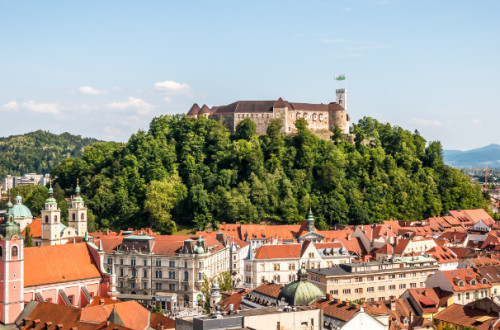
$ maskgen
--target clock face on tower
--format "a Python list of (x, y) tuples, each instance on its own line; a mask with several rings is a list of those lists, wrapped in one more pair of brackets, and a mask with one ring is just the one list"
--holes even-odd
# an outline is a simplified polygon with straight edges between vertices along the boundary
[(45, 225), (45, 230), (48, 230), (49, 228), (49, 226), (47, 225)]

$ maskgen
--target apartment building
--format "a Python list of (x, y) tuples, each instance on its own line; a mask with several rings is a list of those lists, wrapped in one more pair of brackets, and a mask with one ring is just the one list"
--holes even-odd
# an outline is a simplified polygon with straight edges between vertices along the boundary
[(265, 282), (271, 282), (279, 284), (286, 284), (296, 280), (297, 270), (303, 267), (310, 269), (319, 269), (327, 267), (332, 267), (339, 264), (352, 262), (355, 257), (348, 252), (341, 242), (315, 243), (308, 240), (300, 244), (263, 245), (256, 249), (254, 253), (250, 252), (249, 258), (244, 260), (245, 269), (244, 272), (245, 282), (244, 284), (246, 288), (255, 288)]
[(230, 256), (229, 245), (226, 238), (222, 233), (216, 237), (206, 237), (172, 236), (163, 236), (131, 235), (124, 231), (124, 236), (116, 236), (104, 237), (97, 241), (102, 254), (102, 268), (110, 274), (114, 273), (117, 277), (117, 289), (120, 293), (119, 298), (132, 299), (136, 296), (135, 300), (152, 301), (158, 293), (173, 293), (177, 294), (179, 306), (196, 307), (202, 298), (201, 287), (205, 276), (209, 278), (218, 277), (222, 272), (230, 270)]
[(374, 301), (377, 300), (386, 300), (392, 297), (398, 297), (409, 288), (425, 287), (425, 281), (427, 277), (437, 271), (439, 267), (435, 259), (421, 256), (415, 257), (404, 257), (396, 258), (390, 261), (361, 263), (353, 263), (341, 264), (335, 267), (318, 269), (309, 269), (309, 280), (322, 289), (325, 293), (333, 295), (334, 298), (347, 301), (358, 300)]

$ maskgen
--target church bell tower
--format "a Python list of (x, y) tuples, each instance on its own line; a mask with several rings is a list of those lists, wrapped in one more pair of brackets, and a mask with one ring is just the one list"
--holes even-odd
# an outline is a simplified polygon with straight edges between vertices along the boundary
[(0, 226), (0, 324), (9, 324), (13, 323), (24, 308), (24, 267), (23, 263), (24, 253), (24, 237), (21, 236), (19, 224), (14, 221), (13, 206), (9, 199), (7, 206), (8, 210), (3, 222)]
[(77, 183), (75, 191), (76, 196), (72, 198), (71, 203), (71, 207), (69, 210), (69, 226), (75, 228), (77, 236), (82, 237), (84, 236), (87, 229), (87, 209), (85, 206), (83, 199), (80, 194), (80, 189), (79, 182), (77, 179)]
[(54, 197), (53, 191), (52, 184), (50, 184), (49, 193), (49, 197), (45, 203), (44, 208), (41, 212), (42, 220), (42, 245), (56, 245), (60, 244), (60, 234), (61, 230), (60, 221), (60, 215), (61, 211), (58, 208), (57, 202)]

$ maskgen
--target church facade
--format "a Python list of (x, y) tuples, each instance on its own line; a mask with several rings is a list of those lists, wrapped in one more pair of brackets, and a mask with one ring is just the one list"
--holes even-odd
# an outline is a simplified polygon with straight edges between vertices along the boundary
[(336, 101), (328, 104), (320, 104), (289, 102), (282, 99), (267, 101), (239, 101), (223, 106), (215, 106), (211, 108), (204, 104), (201, 108), (195, 103), (186, 115), (195, 118), (204, 117), (217, 120), (223, 119), (225, 124), (230, 131), (234, 133), (239, 122), (248, 117), (256, 123), (257, 134), (265, 134), (270, 123), (276, 119), (280, 119), (283, 123), (282, 134), (292, 134), (296, 132), (295, 121), (300, 118), (304, 118), (308, 123), (308, 127), (311, 131), (320, 136), (324, 135), (329, 137), (337, 125), (345, 135), (349, 134), (350, 119), (346, 110), (346, 89), (336, 89)]

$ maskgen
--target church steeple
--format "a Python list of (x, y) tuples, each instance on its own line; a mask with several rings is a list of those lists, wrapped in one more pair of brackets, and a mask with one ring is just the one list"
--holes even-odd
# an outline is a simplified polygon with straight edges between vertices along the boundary
[(307, 217), (307, 227), (309, 232), (314, 232), (315, 229), (314, 224), (314, 218), (311, 210), (310, 208)]
[(69, 226), (75, 228), (77, 236), (83, 237), (87, 229), (87, 209), (85, 205), (84, 201), (80, 193), (81, 192), (79, 184), (79, 179), (76, 180), (75, 194), (77, 195), (73, 197), (71, 201), (71, 207), (69, 210)]

